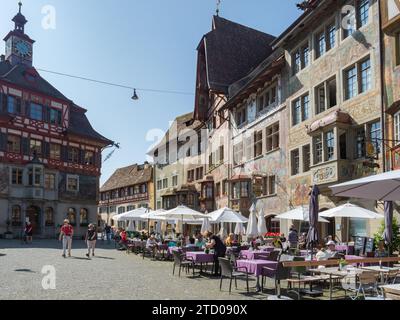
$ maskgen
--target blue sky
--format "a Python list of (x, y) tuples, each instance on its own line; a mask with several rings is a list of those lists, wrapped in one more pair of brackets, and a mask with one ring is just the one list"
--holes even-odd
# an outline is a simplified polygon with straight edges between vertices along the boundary
[[(24, 0), (23, 13), (29, 22), (26, 27), (26, 33), (36, 41), (34, 48), (34, 67), (123, 84), (133, 87), (190, 92), (195, 92), (196, 48), (203, 34), (210, 32), (212, 16), (215, 12), (216, 0), (84, 0)], [(130, 99), (133, 93), (126, 89), (116, 88), (44, 73), (40, 73), (50, 82), (78, 105), (88, 109), (88, 116), (94, 128), (105, 136), (121, 144), (121, 149), (117, 150), (111, 158), (103, 164), (101, 181), (104, 182), (116, 168), (145, 161), (147, 149), (154, 143), (145, 139), (149, 130), (156, 129), (166, 130), (175, 117), (193, 110), (194, 96), (188, 95), (172, 95), (137, 91), (141, 99), (136, 102)], [(300, 0), (222, 0), (220, 15), (225, 18), (277, 36), (291, 24), (301, 13), (294, 5)], [(5, 36), (13, 27), (12, 18), (16, 13), (18, 0), (2, 0), (0, 14), (0, 36)], [(46, 5), (53, 5), (56, 11), (56, 29), (42, 29), (42, 8)], [(0, 46), (0, 53), (4, 53), (4, 42)], [(109, 150), (104, 152), (103, 156), (107, 155)]]

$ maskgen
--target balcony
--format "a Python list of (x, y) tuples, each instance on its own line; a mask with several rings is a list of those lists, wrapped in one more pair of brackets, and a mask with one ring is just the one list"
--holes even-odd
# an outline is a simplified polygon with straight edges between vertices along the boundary
[(335, 160), (328, 162), (323, 163), (316, 165), (311, 168), (312, 180), (314, 184), (319, 185), (333, 184), (340, 183), (353, 179), (364, 177), (370, 175), (375, 174), (379, 168), (379, 164), (373, 161), (366, 159), (361, 159), (359, 160)]

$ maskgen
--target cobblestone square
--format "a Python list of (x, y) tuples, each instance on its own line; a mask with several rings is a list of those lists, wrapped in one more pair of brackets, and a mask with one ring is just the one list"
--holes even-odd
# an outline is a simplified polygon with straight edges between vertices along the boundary
[[(0, 240), (0, 300), (44, 300), (48, 299), (57, 300), (178, 300), (184, 300), (253, 299), (266, 299), (266, 295), (253, 293), (245, 295), (245, 281), (238, 280), (239, 291), (234, 289), (230, 296), (228, 292), (229, 281), (224, 281), (223, 293), (219, 289), (219, 280), (206, 277), (194, 277), (183, 272), (181, 278), (176, 275), (172, 277), (172, 262), (160, 261), (151, 261), (148, 257), (144, 260), (139, 256), (115, 250), (113, 245), (98, 241), (98, 246), (95, 257), (89, 261), (86, 257), (86, 249), (83, 241), (74, 240), (72, 258), (62, 258), (61, 243), (55, 240), (34, 241), (33, 245), (25, 245), (16, 240), (10, 241)], [(41, 285), (43, 280), (42, 268), (47, 265), (56, 267), (56, 290), (44, 290)], [(255, 286), (255, 281), (251, 281), (250, 286)]]

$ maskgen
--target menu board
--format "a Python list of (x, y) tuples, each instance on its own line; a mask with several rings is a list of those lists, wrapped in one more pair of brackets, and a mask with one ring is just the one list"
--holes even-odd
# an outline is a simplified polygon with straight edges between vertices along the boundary
[(355, 250), (356, 254), (364, 254), (364, 250), (366, 241), (366, 238), (364, 237), (356, 237), (355, 240)]
[(365, 249), (365, 253), (369, 253), (374, 251), (374, 239), (372, 238), (367, 238), (366, 240)]

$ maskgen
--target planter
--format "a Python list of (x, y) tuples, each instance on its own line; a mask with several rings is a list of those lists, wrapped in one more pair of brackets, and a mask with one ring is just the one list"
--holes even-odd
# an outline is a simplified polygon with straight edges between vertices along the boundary
[(4, 239), (10, 240), (14, 239), (14, 235), (12, 234), (6, 234), (5, 232), (4, 237)]

